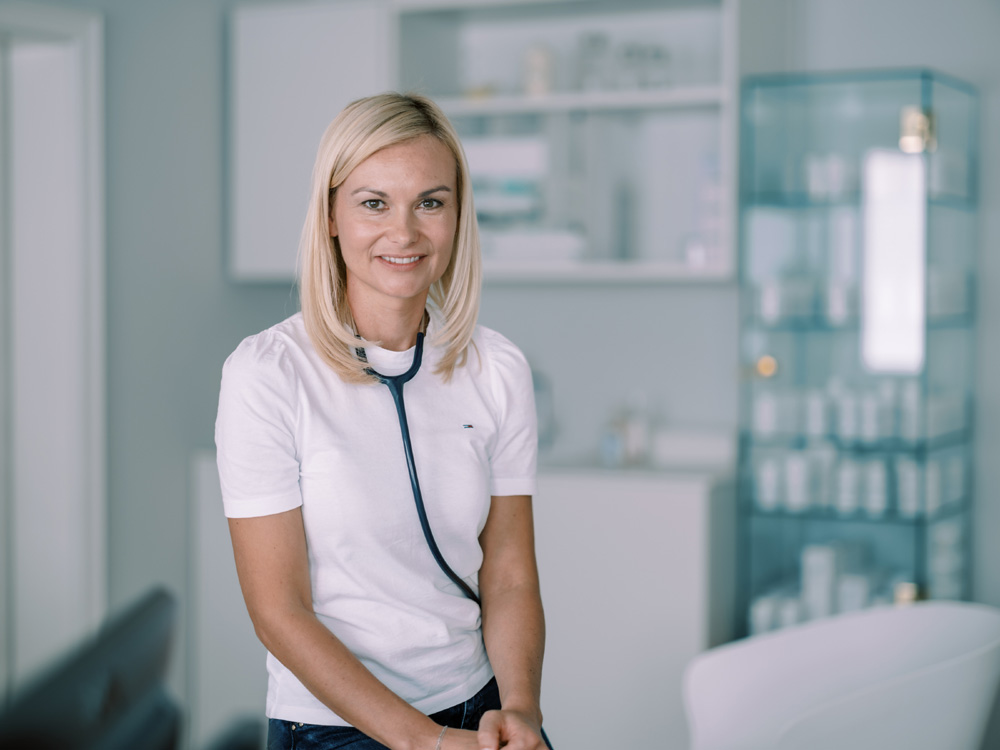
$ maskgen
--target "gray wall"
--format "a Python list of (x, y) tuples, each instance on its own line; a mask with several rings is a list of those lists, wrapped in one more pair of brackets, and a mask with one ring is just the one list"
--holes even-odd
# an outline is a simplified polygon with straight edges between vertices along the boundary
[[(224, 154), (225, 0), (78, 0), (75, 4), (105, 12), (107, 49), (109, 444), (111, 604), (120, 606), (156, 581), (182, 592), (186, 590), (188, 463), (193, 452), (211, 447), (220, 366), (240, 339), (294, 312), (298, 303), (291, 287), (235, 285), (223, 272), (225, 237)], [(735, 425), (738, 386), (736, 292), (732, 286), (581, 286), (488, 287), (481, 320), (511, 336), (554, 381), (564, 443), (582, 451), (612, 408), (638, 385), (677, 422)], [(1000, 4), (992, 0), (794, 0), (795, 11), (787, 19), (790, 66), (802, 70), (927, 64), (971, 81), (984, 94), (979, 409), (979, 518), (977, 598), (1000, 606), (1000, 553), (990, 530), (1000, 528), (1000, 503), (992, 490), (1000, 483), (1000, 463), (990, 460), (1000, 446), (1000, 385), (986, 374), (996, 371), (998, 355), (989, 338), (1000, 317), (994, 291), (1000, 280), (1000, 259), (992, 249), (1000, 245), (1000, 154), (992, 134), (1000, 127)]]

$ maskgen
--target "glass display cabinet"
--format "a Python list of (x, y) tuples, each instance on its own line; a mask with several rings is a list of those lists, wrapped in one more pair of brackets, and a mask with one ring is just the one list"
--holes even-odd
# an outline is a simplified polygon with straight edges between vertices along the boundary
[(763, 76), (745, 79), (742, 89), (740, 199), (741, 359), (746, 369), (741, 400), (741, 632), (752, 634), (831, 614), (912, 598), (967, 599), (971, 594), (971, 535), (977, 177), (977, 96), (968, 85), (932, 71), (906, 70), (868, 73)]

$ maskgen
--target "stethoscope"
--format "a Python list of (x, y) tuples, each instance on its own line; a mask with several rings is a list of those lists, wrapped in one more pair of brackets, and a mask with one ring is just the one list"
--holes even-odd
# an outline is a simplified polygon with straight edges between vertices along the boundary
[[(422, 360), (424, 333), (418, 331), (412, 364), (406, 372), (395, 376), (385, 376), (369, 367), (364, 371), (388, 387), (393, 399), (397, 413), (412, 491), (422, 530), (433, 557), (441, 569), (463, 592), (469, 598), (479, 605), (481, 600), (472, 589), (445, 561), (432, 534), (421, 492), (408, 427), (402, 387), (418, 373)], [(357, 349), (358, 356), (366, 362), (364, 349)]]
[[(431, 530), (421, 492), (408, 427), (403, 394), (403, 386), (417, 374), (422, 362), (424, 334), (421, 330), (417, 335), (413, 358), (410, 368), (404, 373), (394, 376), (386, 376), (369, 367), (364, 371), (387, 387), (395, 404), (413, 496), (424, 537), (436, 562), (449, 579), (453, 581), (469, 599), (481, 606), (480, 599), (472, 589), (446, 562), (437, 545)], [(363, 348), (356, 348), (355, 352), (361, 361), (368, 362)], [(552, 746), (542, 728), (541, 735), (548, 748), (552, 750)]]

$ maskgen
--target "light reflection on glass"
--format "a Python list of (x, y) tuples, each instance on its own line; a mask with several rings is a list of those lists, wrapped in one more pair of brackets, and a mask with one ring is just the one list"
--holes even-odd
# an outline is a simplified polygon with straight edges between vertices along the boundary
[(925, 205), (926, 169), (923, 155), (874, 148), (865, 155), (863, 174), (863, 252), (861, 353), (864, 366), (871, 372), (912, 374), (922, 371), (925, 355), (924, 327), (925, 309)]

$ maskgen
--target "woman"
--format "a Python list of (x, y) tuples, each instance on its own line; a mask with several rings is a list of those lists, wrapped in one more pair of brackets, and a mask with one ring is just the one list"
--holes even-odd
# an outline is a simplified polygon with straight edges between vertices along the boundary
[[(531, 373), (520, 351), (499, 334), (476, 325), (481, 267), (470, 180), (457, 135), (437, 106), (423, 97), (385, 94), (353, 102), (330, 124), (320, 144), (300, 252), (302, 313), (243, 341), (224, 366), (216, 433), (220, 475), (241, 586), (256, 632), (268, 651), (268, 747), (422, 750), (541, 750), (539, 694), (544, 628), (534, 553), (531, 506), (537, 450)], [(405, 387), (406, 413), (415, 467), (433, 535), (447, 564), (481, 602), (481, 608), (436, 563), (419, 524), (394, 397), (377, 377), (397, 375), (418, 368)]]

